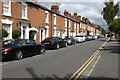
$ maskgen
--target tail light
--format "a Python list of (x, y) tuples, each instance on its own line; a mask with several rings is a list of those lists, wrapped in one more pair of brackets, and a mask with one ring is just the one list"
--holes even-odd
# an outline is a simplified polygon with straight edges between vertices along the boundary
[(51, 41), (50, 44), (54, 44), (54, 41)]
[(2, 52), (6, 52), (11, 50), (13, 48), (6, 48), (2, 50)]

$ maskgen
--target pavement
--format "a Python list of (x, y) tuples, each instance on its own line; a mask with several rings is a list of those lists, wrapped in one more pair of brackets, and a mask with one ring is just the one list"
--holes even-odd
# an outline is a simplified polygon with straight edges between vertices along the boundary
[(120, 60), (119, 62), (120, 58), (120, 41), (119, 43), (116, 39), (112, 38), (112, 40), (108, 41), (108, 42), (105, 46), (102, 52), (101, 53), (100, 59), (99, 60), (94, 68), (92, 72), (87, 80), (94, 80), (92, 79), (97, 80), (120, 80), (120, 71), (119, 73), (120, 69)]

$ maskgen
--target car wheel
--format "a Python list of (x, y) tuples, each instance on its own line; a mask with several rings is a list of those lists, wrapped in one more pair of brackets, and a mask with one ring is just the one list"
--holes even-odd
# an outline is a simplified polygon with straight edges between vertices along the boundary
[(42, 47), (40, 51), (40, 54), (45, 54), (46, 51), (44, 47)]
[(77, 42), (74, 42), (74, 46), (76, 43)]
[(23, 58), (23, 54), (22, 51), (17, 51), (15, 57), (18, 61), (19, 60)]
[(69, 44), (65, 43), (65, 47), (69, 46), (67, 45)]
[(57, 47), (56, 45), (57, 50), (60, 48), (59, 44), (57, 44)]

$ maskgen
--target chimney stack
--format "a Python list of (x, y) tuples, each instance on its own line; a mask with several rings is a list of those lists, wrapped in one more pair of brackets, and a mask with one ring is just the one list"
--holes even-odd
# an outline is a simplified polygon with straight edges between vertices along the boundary
[(58, 3), (54, 3), (53, 5), (52, 3), (51, 10), (52, 11), (58, 13), (59, 13), (59, 7)]
[(74, 13), (74, 18), (77, 19), (77, 13)]
[(64, 14), (64, 15), (68, 17), (69, 15), (69, 11), (68, 13), (65, 9)]
[(77, 16), (77, 13), (74, 13), (74, 16)]
[(81, 21), (81, 16), (77, 16), (78, 20)]
[(85, 17), (82, 17), (82, 21), (85, 22)]

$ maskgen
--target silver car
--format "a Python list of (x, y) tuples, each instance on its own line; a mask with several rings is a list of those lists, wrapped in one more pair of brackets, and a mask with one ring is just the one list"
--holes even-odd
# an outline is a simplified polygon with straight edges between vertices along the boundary
[(76, 43), (77, 42), (84, 42), (85, 40), (85, 36), (81, 35), (77, 36), (75, 36)]

